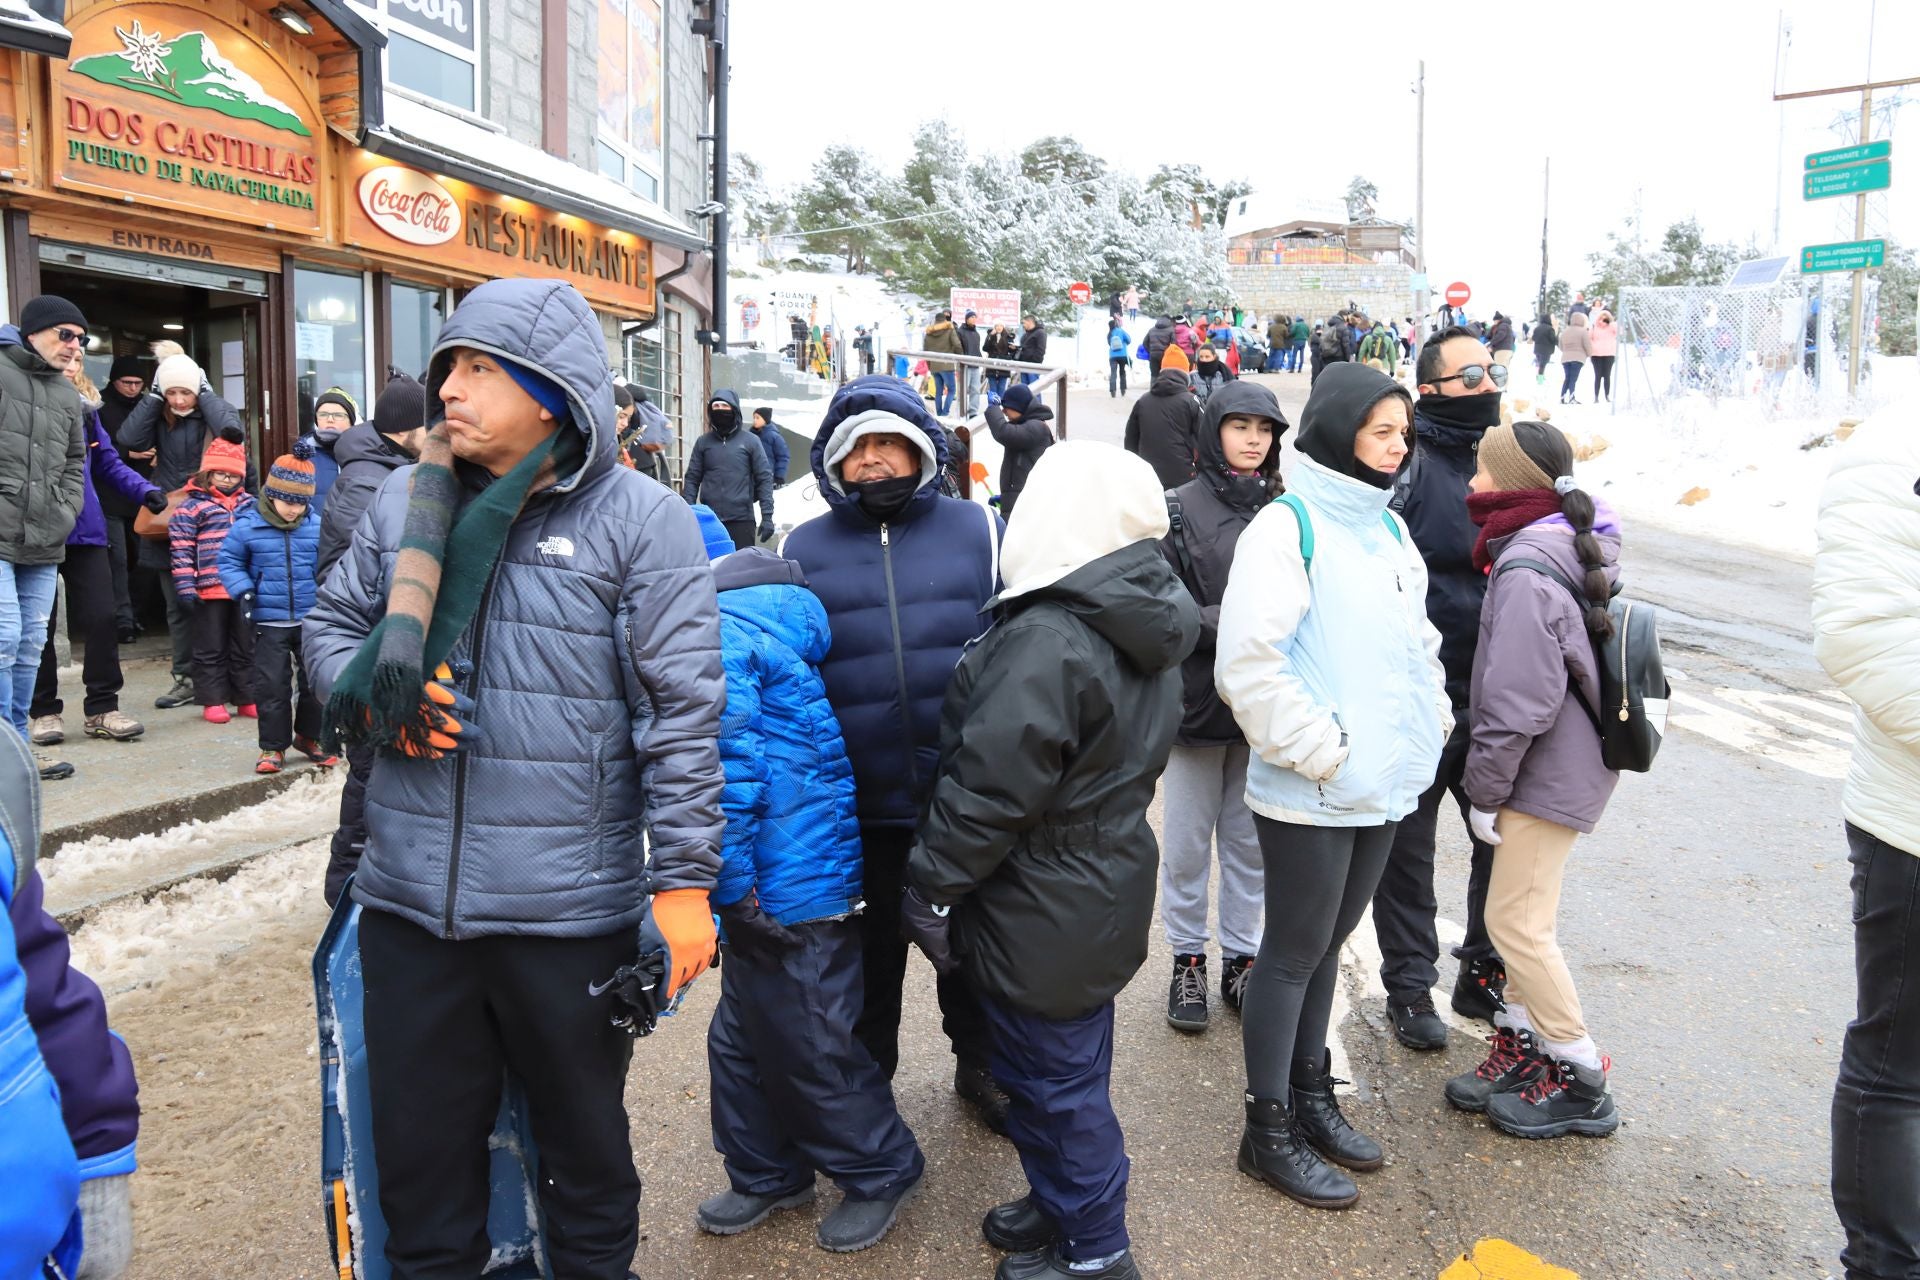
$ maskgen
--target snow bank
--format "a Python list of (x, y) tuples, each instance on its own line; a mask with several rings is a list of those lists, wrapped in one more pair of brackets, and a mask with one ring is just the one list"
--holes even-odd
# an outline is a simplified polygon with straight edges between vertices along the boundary
[(117, 891), (130, 890), (220, 859), (223, 852), (244, 852), (246, 847), (280, 843), (330, 830), (336, 822), (345, 769), (340, 768), (337, 777), (317, 771), (302, 777), (270, 800), (244, 808), (212, 821), (194, 821), (166, 830), (123, 839), (99, 837), (68, 846), (39, 864), (53, 910), (63, 910)]

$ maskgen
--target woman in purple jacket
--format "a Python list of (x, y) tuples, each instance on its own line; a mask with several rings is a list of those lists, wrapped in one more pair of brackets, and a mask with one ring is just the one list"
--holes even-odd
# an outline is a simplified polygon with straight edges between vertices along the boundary
[[(86, 406), (85, 433), (88, 463), (83, 472), (84, 496), (82, 508), (67, 541), (66, 554), (59, 570), (67, 585), (66, 608), (83, 638), (84, 731), (88, 736), (128, 742), (141, 736), (145, 726), (119, 709), (119, 694), (123, 684), (115, 616), (116, 604), (109, 554), (107, 520), (99, 496), (106, 489), (157, 514), (166, 507), (166, 494), (121, 460), (100, 420), (101, 397), (77, 360), (66, 371)], [(50, 625), (30, 707), (30, 735), (34, 745), (52, 745), (64, 741), (65, 729), (57, 680), (58, 664)]]
[(1482, 439), (1466, 505), (1480, 531), (1473, 562), (1490, 576), (1471, 681), (1471, 737), (1464, 778), (1475, 836), (1496, 848), (1486, 910), (1489, 934), (1507, 963), (1508, 987), (1489, 1056), (1475, 1071), (1448, 1081), (1447, 1100), (1460, 1109), (1483, 1112), (1505, 1132), (1530, 1138), (1611, 1134), (1620, 1122), (1607, 1082), (1608, 1063), (1594, 1045), (1555, 933), (1562, 874), (1578, 835), (1593, 832), (1618, 779), (1603, 763), (1600, 740), (1588, 711), (1601, 703), (1597, 645), (1613, 632), (1606, 605), (1618, 579), (1619, 528), (1611, 513), (1574, 484), (1572, 450), (1563, 432), (1544, 423), (1525, 421), (1489, 429)]

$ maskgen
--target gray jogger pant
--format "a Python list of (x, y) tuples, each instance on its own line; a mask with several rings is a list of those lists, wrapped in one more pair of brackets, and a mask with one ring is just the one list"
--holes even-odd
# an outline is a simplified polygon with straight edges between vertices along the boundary
[(1167, 940), (1175, 953), (1204, 953), (1208, 937), (1208, 889), (1215, 843), (1218, 847), (1218, 928), (1221, 953), (1230, 956), (1256, 956), (1261, 936), (1263, 875), (1261, 855), (1252, 816), (1244, 801), (1249, 749), (1244, 743), (1225, 747), (1174, 747), (1162, 777), (1163, 839), (1160, 909)]

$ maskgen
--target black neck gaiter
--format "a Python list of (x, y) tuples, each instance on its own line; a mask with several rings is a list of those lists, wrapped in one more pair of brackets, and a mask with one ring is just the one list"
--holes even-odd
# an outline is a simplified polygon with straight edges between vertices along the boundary
[(1418, 413), (1442, 425), (1471, 430), (1483, 430), (1500, 423), (1501, 396), (1485, 394), (1446, 396), (1428, 393), (1420, 396), (1416, 406)]
[(881, 522), (889, 521), (901, 512), (919, 489), (921, 481), (917, 474), (883, 480), (845, 484), (845, 489), (858, 501), (861, 508), (869, 517)]

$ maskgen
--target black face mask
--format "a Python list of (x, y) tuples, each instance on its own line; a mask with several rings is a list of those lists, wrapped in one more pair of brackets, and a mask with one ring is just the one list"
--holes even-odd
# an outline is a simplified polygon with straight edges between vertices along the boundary
[(866, 514), (879, 521), (887, 521), (898, 515), (915, 495), (921, 484), (920, 476), (916, 474), (876, 481), (849, 483), (845, 485), (847, 492), (855, 497)]
[(734, 430), (738, 423), (737, 412), (730, 408), (710, 408), (707, 415), (709, 426), (724, 436)]
[(1419, 396), (1416, 407), (1420, 414), (1443, 425), (1467, 429), (1485, 429), (1500, 423), (1501, 396), (1496, 394), (1479, 394), (1456, 396), (1445, 396), (1429, 393)]

